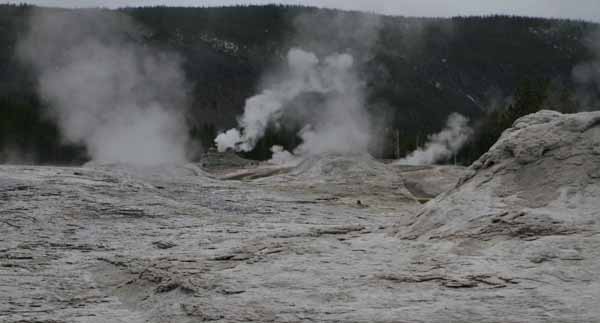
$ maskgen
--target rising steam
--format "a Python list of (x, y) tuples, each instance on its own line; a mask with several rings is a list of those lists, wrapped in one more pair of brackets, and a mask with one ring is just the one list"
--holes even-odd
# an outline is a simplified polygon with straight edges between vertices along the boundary
[(300, 159), (284, 149), (284, 147), (277, 145), (271, 146), (272, 157), (269, 161), (269, 163), (277, 165), (294, 165), (298, 164), (301, 160)]
[(430, 165), (438, 162), (447, 160), (453, 156), (467, 141), (474, 131), (468, 126), (468, 119), (460, 114), (454, 113), (447, 120), (446, 128), (436, 134), (431, 135), (428, 142), (422, 147), (411, 153), (405, 158), (398, 161), (397, 163), (403, 165)]
[(92, 160), (103, 162), (122, 162), (140, 164), (176, 163), (186, 161), (187, 131), (183, 117), (183, 110), (187, 104), (187, 94), (185, 78), (180, 67), (179, 58), (174, 54), (156, 51), (142, 44), (143, 30), (124, 15), (116, 12), (101, 10), (66, 11), (36, 10), (29, 19), (29, 31), (18, 46), (18, 54), (22, 61), (31, 64), (38, 75), (38, 90), (41, 97), (50, 104), (52, 118), (56, 120), (66, 141), (84, 144)]
[(263, 136), (270, 124), (280, 122), (290, 105), (297, 109), (309, 109), (310, 102), (303, 102), (302, 95), (316, 93), (324, 97), (324, 106), (310, 119), (319, 121), (310, 123), (304, 119), (305, 127), (298, 135), (303, 141), (294, 153), (303, 155), (330, 152), (344, 153), (355, 152), (366, 152), (370, 134), (369, 118), (364, 109), (362, 86), (355, 74), (353, 57), (347, 54), (333, 54), (321, 60), (315, 54), (298, 49), (291, 49), (287, 57), (287, 68), (276, 77), (279, 81), (262, 92), (246, 101), (243, 116), (238, 119), (239, 129), (232, 129), (219, 135), (215, 141), (219, 150), (251, 151)]

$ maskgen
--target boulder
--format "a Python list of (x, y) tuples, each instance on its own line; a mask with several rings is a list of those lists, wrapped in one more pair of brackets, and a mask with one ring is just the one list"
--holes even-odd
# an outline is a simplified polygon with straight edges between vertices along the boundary
[(532, 239), (550, 235), (562, 235), (598, 229), (597, 223), (600, 218), (600, 123), (600, 112), (588, 112), (573, 114), (565, 114), (544, 110), (519, 119), (505, 132), (494, 146), (469, 168), (468, 172), (454, 188), (428, 203), (421, 212), (398, 229), (397, 233), (401, 238), (420, 239), (453, 238), (473, 238), (514, 237)]

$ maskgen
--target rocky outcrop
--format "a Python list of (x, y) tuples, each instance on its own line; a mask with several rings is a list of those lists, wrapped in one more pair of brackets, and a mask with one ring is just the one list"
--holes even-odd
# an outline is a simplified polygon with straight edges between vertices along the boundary
[(574, 114), (564, 114), (546, 110), (517, 119), (512, 128), (505, 131), (497, 143), (484, 155), (470, 167), (469, 172), (455, 188), (433, 200), (398, 232), (401, 238), (434, 238), (467, 237), (490, 238), (496, 236), (527, 238), (531, 239), (542, 236), (567, 234), (598, 229), (600, 202), (600, 112), (590, 112)]
[[(363, 156), (325, 156), (311, 159), (286, 173), (245, 181), (224, 181), (191, 165), (148, 167), (90, 164), (83, 168), (26, 166), (0, 166), (0, 322), (119, 322), (146, 323), (215, 321), (224, 323), (251, 322), (482, 322), (489, 323), (596, 322), (600, 316), (600, 231), (595, 221), (598, 207), (597, 155), (598, 114), (562, 115), (546, 111), (520, 120), (485, 157), (471, 167), (458, 186), (424, 206), (412, 201), (403, 183), (415, 181), (424, 193), (452, 180), (446, 172), (441, 182), (431, 169), (398, 169)], [(397, 222), (396, 233), (404, 240), (388, 235)]]
[[(318, 195), (323, 199), (329, 199), (338, 203), (354, 205), (359, 208), (377, 208), (391, 210), (402, 213), (411, 213), (420, 206), (416, 198), (405, 186), (402, 174), (389, 165), (383, 163), (366, 154), (337, 154), (326, 154), (310, 156), (303, 160), (286, 174), (266, 180), (272, 185), (284, 185), (282, 189), (303, 193), (310, 192)], [(403, 208), (396, 208), (399, 201)]]
[(428, 201), (447, 191), (455, 187), (459, 179), (463, 177), (467, 172), (468, 168), (460, 166), (439, 165), (433, 166), (420, 166), (398, 165), (393, 165), (398, 171), (403, 180), (405, 187), (420, 201)]
[(390, 170), (382, 163), (376, 160), (368, 154), (322, 154), (308, 157), (298, 164), (289, 174), (299, 179), (315, 179), (320, 181), (331, 180), (345, 181), (358, 180), (366, 180), (370, 178), (378, 178), (390, 176)]

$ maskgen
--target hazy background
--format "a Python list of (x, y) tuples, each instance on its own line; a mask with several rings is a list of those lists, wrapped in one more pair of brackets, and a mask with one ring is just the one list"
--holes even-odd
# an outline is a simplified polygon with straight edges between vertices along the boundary
[[(334, 150), (369, 152), (378, 158), (400, 159), (416, 151), (418, 163), (438, 160), (434, 152), (443, 152), (440, 162), (455, 161), (467, 165), (480, 157), (517, 118), (543, 108), (566, 112), (600, 109), (600, 32), (600, 23), (492, 15), (506, 11), (487, 2), (475, 4), (470, 12), (449, 3), (393, 1), (368, 2), (364, 1), (322, 2), (314, 4), (414, 15), (465, 14), (451, 19), (415, 18), (333, 10), (322, 10), (292, 6), (232, 6), (233, 1), (32, 1), (37, 5), (73, 7), (141, 5), (152, 6), (126, 10), (49, 10), (30, 6), (0, 5), (0, 43), (5, 44), (0, 52), (0, 149), (0, 160), (37, 163), (78, 163), (87, 161), (164, 163), (186, 161), (190, 145), (193, 156), (209, 149), (221, 133), (225, 148), (240, 148), (242, 157), (267, 161), (275, 152), (312, 153)], [(585, 8), (590, 14), (596, 10), (594, 4), (571, 6), (561, 1), (543, 1), (526, 6), (518, 2), (510, 12), (540, 15)], [(309, 64), (300, 66), (287, 60), (290, 49), (298, 49)], [(72, 14), (51, 21), (30, 19), (38, 11), (54, 14)], [(223, 7), (172, 7), (164, 5), (219, 5)], [(328, 64), (335, 57), (352, 64)], [(486, 13), (491, 15), (466, 17), (467, 13)], [(336, 66), (342, 67), (337, 74), (327, 71)], [(339, 77), (347, 88), (335, 86)], [(454, 112), (464, 116), (449, 121)]]
[(292, 0), (168, 0), (33, 0), (27, 1), (17, 0), (13, 1), (0, 1), (0, 3), (28, 3), (46, 6), (77, 7), (102, 7), (147, 6), (163, 5), (168, 6), (215, 6), (245, 4), (267, 4), (271, 3), (292, 4), (369, 11), (388, 14), (410, 16), (440, 16), (444, 17), (460, 15), (504, 14), (562, 18), (579, 19), (600, 22), (600, 1), (596, 0), (461, 0), (448, 1), (444, 0)]

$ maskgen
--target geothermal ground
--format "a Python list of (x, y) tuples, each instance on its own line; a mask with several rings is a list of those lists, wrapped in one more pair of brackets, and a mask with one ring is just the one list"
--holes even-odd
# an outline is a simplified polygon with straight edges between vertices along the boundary
[[(535, 180), (549, 183), (553, 160), (578, 161), (589, 143), (578, 146), (562, 135), (563, 142), (533, 155), (546, 173), (531, 173), (530, 183), (506, 182), (512, 172), (527, 171), (519, 153), (496, 158), (494, 165), (475, 165), (469, 169), (457, 167), (410, 167), (385, 164), (362, 155), (348, 156), (329, 155), (308, 159), (293, 167), (257, 166), (230, 155), (207, 156), (202, 164), (177, 167), (134, 167), (119, 165), (90, 165), (80, 168), (0, 166), (0, 322), (95, 322), (435, 322), (595, 322), (600, 316), (600, 231), (594, 217), (598, 199), (586, 200), (577, 194), (596, 197), (597, 191), (586, 186), (546, 201), (540, 194), (528, 198), (533, 204), (523, 205), (514, 197), (536, 191)], [(599, 154), (593, 158), (589, 175), (585, 160), (578, 164), (583, 177), (596, 174)], [(580, 134), (598, 130), (597, 123), (580, 129), (571, 123), (568, 130)], [(555, 206), (558, 200), (578, 197), (580, 205)], [(530, 123), (536, 129), (549, 118), (561, 118), (543, 115)], [(503, 186), (517, 191), (497, 190), (489, 185), (503, 178)], [(514, 131), (516, 137), (530, 126), (526, 125)], [(570, 182), (582, 183), (573, 173)], [(421, 204), (447, 190), (428, 204)], [(493, 151), (481, 161), (494, 158)], [(566, 180), (559, 189), (572, 185)]]

